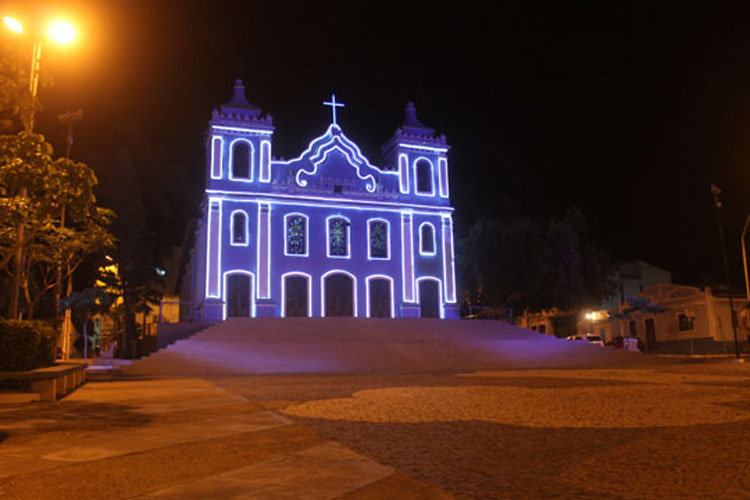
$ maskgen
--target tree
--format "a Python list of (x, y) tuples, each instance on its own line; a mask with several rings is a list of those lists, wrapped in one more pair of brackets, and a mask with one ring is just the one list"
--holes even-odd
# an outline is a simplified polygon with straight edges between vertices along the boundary
[(516, 310), (527, 309), (536, 310), (556, 308), (568, 310), (599, 303), (612, 292), (611, 269), (607, 256), (588, 242), (585, 237), (586, 224), (582, 214), (576, 210), (568, 210), (563, 217), (540, 223), (521, 217), (507, 217), (501, 220), (479, 220), (471, 227), (467, 236), (459, 241), (457, 255), (464, 284), (473, 300), (497, 307), (510, 307)]
[(110, 195), (110, 200), (118, 214), (114, 222), (113, 228), (118, 241), (113, 253), (114, 260), (117, 265), (117, 275), (110, 274), (105, 280), (109, 286), (116, 288), (123, 299), (123, 304), (125, 329), (123, 341), (123, 352), (125, 357), (132, 357), (136, 354), (133, 350), (133, 344), (139, 335), (135, 318), (136, 313), (147, 312), (152, 304), (158, 304), (158, 292), (152, 288), (157, 278), (153, 256), (151, 238), (147, 231), (146, 213), (141, 196), (141, 187), (133, 172), (133, 166), (129, 149), (124, 147), (115, 154), (115, 170), (118, 175), (117, 190)]
[[(63, 280), (68, 279), (87, 256), (113, 244), (114, 240), (108, 228), (114, 212), (97, 206), (93, 190), (97, 182), (94, 172), (87, 165), (64, 158), (53, 160), (51, 147), (40, 134), (0, 135), (0, 268), (20, 284), (27, 306), (26, 317), (33, 318), (35, 308), (43, 296), (54, 288), (61, 288)], [(22, 265), (19, 269), (9, 264), (20, 249), (24, 251)], [(8, 313), (12, 318), (17, 315), (17, 309), (11, 302)]]
[(65, 309), (70, 309), (79, 318), (82, 323), (82, 328), (84, 344), (83, 358), (85, 364), (87, 360), (88, 348), (88, 336), (87, 331), (88, 323), (93, 315), (106, 312), (112, 304), (113, 299), (103, 287), (91, 287), (78, 292), (74, 292), (61, 300), (61, 306)]

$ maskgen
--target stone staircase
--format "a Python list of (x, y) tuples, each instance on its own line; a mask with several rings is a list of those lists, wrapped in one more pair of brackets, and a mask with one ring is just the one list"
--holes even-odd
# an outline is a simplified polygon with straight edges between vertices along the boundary
[(640, 354), (604, 349), (596, 345), (553, 338), (499, 321), (405, 319), (303, 318), (232, 318), (224, 322), (213, 325), (187, 338), (181, 340), (122, 370), (127, 374), (176, 375), (282, 373), (335, 373), (465, 371), (550, 367), (572, 367), (613, 366)]

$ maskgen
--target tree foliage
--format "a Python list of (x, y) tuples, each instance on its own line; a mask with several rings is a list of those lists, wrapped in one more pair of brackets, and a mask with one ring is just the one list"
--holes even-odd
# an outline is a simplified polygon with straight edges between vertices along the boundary
[(555, 308), (566, 310), (597, 304), (612, 294), (611, 266), (605, 253), (595, 248), (585, 237), (586, 225), (582, 213), (572, 208), (562, 217), (539, 223), (525, 217), (510, 217), (500, 220), (479, 220), (470, 229), (468, 235), (458, 242), (458, 260), (463, 281), (472, 302), (497, 307), (510, 307), (516, 310), (528, 309), (537, 310)]
[[(33, 318), (36, 305), (51, 290), (69, 277), (87, 256), (113, 245), (114, 239), (108, 228), (115, 213), (96, 205), (94, 191), (97, 181), (94, 171), (85, 164), (64, 158), (53, 159), (52, 148), (41, 135), (22, 133), (12, 135), (0, 135), (0, 270), (12, 277), (17, 271), (12, 265), (12, 259), (19, 247), (23, 249), (24, 260), (20, 280), (26, 304), (26, 317)], [(20, 234), (18, 226), (24, 227)]]

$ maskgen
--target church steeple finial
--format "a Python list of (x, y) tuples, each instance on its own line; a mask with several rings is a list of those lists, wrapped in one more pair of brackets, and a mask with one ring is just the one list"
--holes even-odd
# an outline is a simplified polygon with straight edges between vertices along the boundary
[(408, 101), (406, 107), (404, 111), (404, 116), (403, 125), (410, 127), (424, 127), (424, 125), (420, 123), (417, 117), (416, 108), (413, 102)]
[(254, 107), (250, 104), (245, 95), (245, 89), (242, 80), (238, 78), (235, 82), (232, 100), (226, 105), (228, 106), (242, 108), (252, 108)]

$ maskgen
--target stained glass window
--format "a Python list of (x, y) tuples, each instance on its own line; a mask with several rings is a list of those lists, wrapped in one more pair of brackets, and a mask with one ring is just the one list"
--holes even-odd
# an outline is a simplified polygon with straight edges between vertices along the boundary
[(288, 217), (287, 218), (286, 226), (287, 238), (287, 246), (286, 253), (293, 255), (302, 255), (306, 254), (306, 217), (299, 215), (293, 215)]
[(348, 256), (348, 240), (347, 236), (349, 223), (346, 219), (340, 218), (329, 219), (329, 255), (334, 256)]
[(372, 221), (370, 224), (370, 257), (375, 258), (388, 258), (388, 226), (386, 222), (382, 221)]

